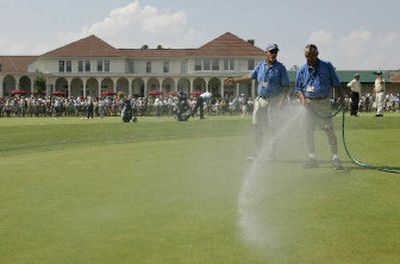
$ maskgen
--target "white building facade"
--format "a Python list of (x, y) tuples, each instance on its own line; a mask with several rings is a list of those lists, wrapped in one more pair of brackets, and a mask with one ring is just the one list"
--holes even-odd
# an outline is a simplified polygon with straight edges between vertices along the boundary
[(255, 97), (255, 82), (241, 83), (234, 87), (224, 86), (224, 78), (232, 76), (240, 76), (250, 73), (258, 62), (263, 59), (263, 51), (255, 46), (253, 41), (246, 41), (228, 32), (196, 49), (166, 49), (162, 48), (154, 49), (117, 49), (93, 35), (39, 56), (0, 56), (0, 96), (8, 96), (13, 89), (20, 89), (25, 91), (29, 94), (34, 94), (37, 90), (34, 83), (39, 71), (46, 78), (46, 95), (59, 90), (69, 96), (100, 96), (100, 92), (109, 91), (115, 92), (122, 91), (131, 96), (145, 96), (149, 91), (158, 90), (165, 94), (181, 88), (190, 93), (195, 91), (210, 92), (214, 95), (224, 97), (235, 96), (242, 93)]

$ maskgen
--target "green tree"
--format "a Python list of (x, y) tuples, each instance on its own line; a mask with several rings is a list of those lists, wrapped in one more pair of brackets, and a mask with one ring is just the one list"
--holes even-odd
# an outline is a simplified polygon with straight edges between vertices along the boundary
[(46, 79), (43, 73), (39, 71), (36, 71), (36, 76), (34, 80), (34, 86), (37, 92), (41, 94), (45, 93), (46, 91)]

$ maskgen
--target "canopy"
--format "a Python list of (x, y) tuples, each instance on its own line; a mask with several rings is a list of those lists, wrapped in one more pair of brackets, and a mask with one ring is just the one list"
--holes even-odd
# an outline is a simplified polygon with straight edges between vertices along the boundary
[(177, 95), (177, 91), (171, 91), (167, 93), (167, 95), (176, 96)]
[(200, 95), (204, 93), (201, 91), (194, 91), (190, 93), (192, 94), (190, 95)]
[(103, 91), (99, 94), (102, 95), (116, 95), (116, 93), (115, 92), (111, 90), (106, 90), (108, 91)]
[(14, 89), (9, 92), (14, 95), (21, 94), (27, 94), (27, 91), (20, 89)]
[(51, 92), (52, 95), (65, 95), (65, 92), (63, 91), (58, 90), (56, 91)]
[(163, 93), (159, 90), (151, 90), (153, 91), (150, 91), (149, 90), (148, 95), (160, 95)]

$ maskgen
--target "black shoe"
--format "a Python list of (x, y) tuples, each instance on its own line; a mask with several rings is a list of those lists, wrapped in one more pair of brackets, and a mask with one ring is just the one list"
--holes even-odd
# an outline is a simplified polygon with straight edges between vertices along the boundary
[(319, 165), (316, 159), (312, 158), (310, 160), (305, 163), (304, 162), (303, 168), (305, 169), (318, 168), (319, 166)]
[(335, 170), (344, 170), (344, 168), (342, 164), (342, 163), (339, 158), (334, 159), (332, 161), (332, 165)]

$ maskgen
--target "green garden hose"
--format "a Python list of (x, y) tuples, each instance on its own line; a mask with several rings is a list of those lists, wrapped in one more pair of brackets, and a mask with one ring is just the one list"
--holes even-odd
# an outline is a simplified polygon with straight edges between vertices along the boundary
[(368, 169), (378, 170), (383, 172), (400, 174), (400, 168), (398, 167), (377, 166), (376, 166), (361, 162), (357, 160), (351, 155), (346, 143), (345, 130), (345, 111), (344, 107), (341, 107), (342, 113), (342, 139), (343, 143), (346, 153), (353, 163), (354, 163), (361, 167)]
[(314, 112), (314, 113), (318, 118), (325, 119), (329, 119), (334, 117), (340, 112), (342, 112), (342, 139), (345, 151), (348, 156), (352, 162), (361, 167), (368, 169), (378, 170), (383, 172), (400, 174), (400, 168), (398, 167), (378, 166), (370, 165), (366, 163), (361, 162), (357, 160), (351, 155), (346, 143), (345, 130), (345, 109), (342, 104), (340, 104), (334, 103), (336, 104), (332, 104), (332, 108), (335, 109), (330, 115), (326, 116), (321, 116), (317, 114), (319, 113)]

